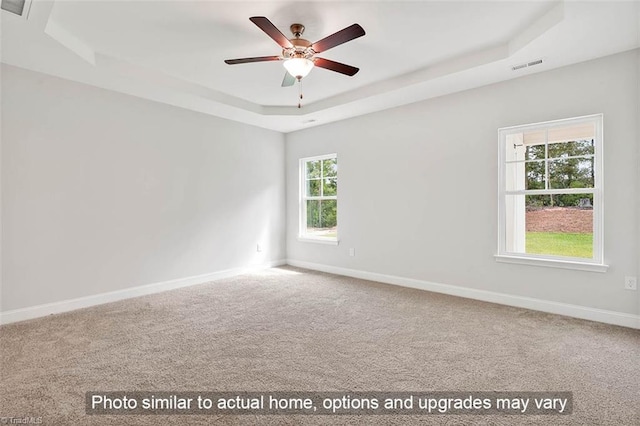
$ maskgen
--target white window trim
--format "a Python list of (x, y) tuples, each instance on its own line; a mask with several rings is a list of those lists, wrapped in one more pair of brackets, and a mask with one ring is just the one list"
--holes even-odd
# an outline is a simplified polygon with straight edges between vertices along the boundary
[(506, 255), (494, 255), (496, 261), (502, 263), (521, 264), (525, 265), (558, 268), (569, 269), (593, 272), (606, 272), (608, 269), (608, 265), (592, 263), (591, 262), (566, 260), (567, 258), (552, 259), (551, 256), (538, 258), (531, 254), (522, 256), (504, 254)]
[[(337, 153), (333, 153), (311, 157), (299, 158), (299, 220), (298, 241), (329, 245), (339, 245), (339, 226), (337, 226), (336, 231), (337, 236), (334, 238), (326, 238), (310, 236), (306, 234), (306, 223), (307, 221), (305, 203), (306, 199), (317, 199), (320, 197), (305, 197), (306, 181), (306, 172), (305, 168), (307, 162), (337, 158)], [(327, 197), (322, 197), (322, 199), (333, 199), (338, 200), (338, 196), (331, 196)]]
[(339, 245), (339, 241), (336, 237), (336, 239), (324, 238), (305, 236), (300, 236), (296, 239), (301, 242), (305, 242), (321, 244), (330, 245)]
[[(604, 263), (604, 252), (603, 225), (604, 221), (603, 202), (603, 113), (585, 116), (531, 124), (527, 125), (506, 127), (498, 130), (499, 145), (498, 156), (498, 207), (499, 211), (498, 226), (498, 252), (494, 257), (497, 262), (570, 269), (597, 272), (606, 272), (609, 266)], [(594, 169), (595, 175), (594, 186), (593, 190), (570, 189), (535, 191), (526, 191), (527, 194), (556, 192), (560, 193), (583, 192), (593, 193), (593, 219), (594, 229), (593, 235), (594, 255), (593, 259), (589, 259), (506, 252), (506, 207), (505, 203), (506, 187), (506, 156), (505, 151), (506, 135), (523, 132), (533, 129), (551, 129), (565, 126), (569, 124), (578, 124), (586, 122), (594, 122), (596, 127), (596, 139), (594, 147)]]

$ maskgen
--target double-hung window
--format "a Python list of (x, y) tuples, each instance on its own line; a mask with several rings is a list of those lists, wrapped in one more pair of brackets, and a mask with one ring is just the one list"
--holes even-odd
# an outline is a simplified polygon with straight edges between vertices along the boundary
[(331, 154), (320, 156), (300, 159), (300, 209), (299, 238), (337, 244), (337, 207), (338, 185), (338, 173), (337, 154)]
[(601, 271), (607, 270), (603, 262), (602, 213), (602, 114), (583, 117), (499, 129), (499, 236), (497, 260), (502, 261)]

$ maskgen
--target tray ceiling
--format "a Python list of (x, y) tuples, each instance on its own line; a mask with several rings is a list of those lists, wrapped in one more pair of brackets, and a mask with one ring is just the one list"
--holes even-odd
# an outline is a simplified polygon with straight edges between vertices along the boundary
[[(2, 11), (2, 62), (76, 81), (283, 132), (288, 132), (550, 69), (640, 47), (640, 3), (627, 1), (585, 2), (561, 1), (503, 2), (470, 1), (464, 2), (413, 1), (409, 2), (358, 1), (288, 2), (152, 1), (33, 1), (27, 19)], [(306, 26), (304, 37), (313, 42), (354, 23), (360, 23), (367, 35), (323, 53), (323, 57), (361, 68), (353, 78), (315, 67), (303, 81), (304, 107), (297, 109), (298, 86), (279, 87), (285, 71), (280, 61), (228, 66), (222, 60), (237, 57), (279, 55), (280, 47), (249, 20), (249, 16), (266, 16), (288, 37), (290, 24), (299, 22)], [(541, 59), (543, 63), (513, 71), (512, 67)]]

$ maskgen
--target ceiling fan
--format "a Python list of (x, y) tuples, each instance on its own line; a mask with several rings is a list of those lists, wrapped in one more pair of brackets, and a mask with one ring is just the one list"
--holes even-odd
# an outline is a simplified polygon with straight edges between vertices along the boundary
[(350, 76), (354, 75), (358, 72), (359, 68), (315, 56), (332, 48), (365, 35), (364, 29), (359, 24), (354, 24), (313, 43), (301, 38), (305, 28), (303, 24), (295, 23), (289, 27), (295, 38), (288, 39), (267, 17), (259, 16), (248, 18), (283, 48), (281, 55), (243, 58), (225, 60), (224, 62), (231, 65), (255, 62), (276, 61), (284, 61), (283, 65), (287, 71), (282, 82), (282, 87), (290, 86), (308, 75), (311, 69), (315, 66)]

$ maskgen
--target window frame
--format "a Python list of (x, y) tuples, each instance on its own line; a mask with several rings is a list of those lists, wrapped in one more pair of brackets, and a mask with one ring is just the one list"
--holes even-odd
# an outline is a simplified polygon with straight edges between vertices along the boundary
[[(604, 262), (604, 251), (603, 226), (604, 222), (603, 181), (603, 114), (595, 114), (585, 116), (507, 127), (498, 129), (498, 250), (495, 258), (497, 262), (513, 263), (560, 268), (573, 269), (596, 272), (606, 272), (608, 266)], [(533, 131), (543, 131), (586, 123), (595, 124), (594, 152), (593, 156), (594, 168), (594, 181), (593, 188), (574, 188), (522, 190), (507, 190), (507, 164), (506, 143), (508, 135)], [(593, 255), (592, 259), (550, 255), (513, 252), (507, 251), (507, 208), (506, 196), (511, 195), (535, 195), (568, 194), (572, 193), (593, 194)], [(545, 136), (545, 146), (549, 145)], [(550, 160), (545, 154), (545, 162)]]
[[(306, 191), (307, 163), (314, 161), (321, 161), (329, 159), (335, 159), (337, 165), (337, 152), (323, 155), (301, 158), (299, 160), (299, 221), (298, 240), (300, 241), (317, 243), (322, 244), (337, 245), (339, 242), (339, 228), (336, 222), (336, 237), (319, 237), (307, 233), (307, 200), (335, 200), (338, 205), (338, 194), (339, 190), (336, 190), (336, 195), (332, 196), (307, 196)], [(339, 183), (339, 170), (335, 181)]]

